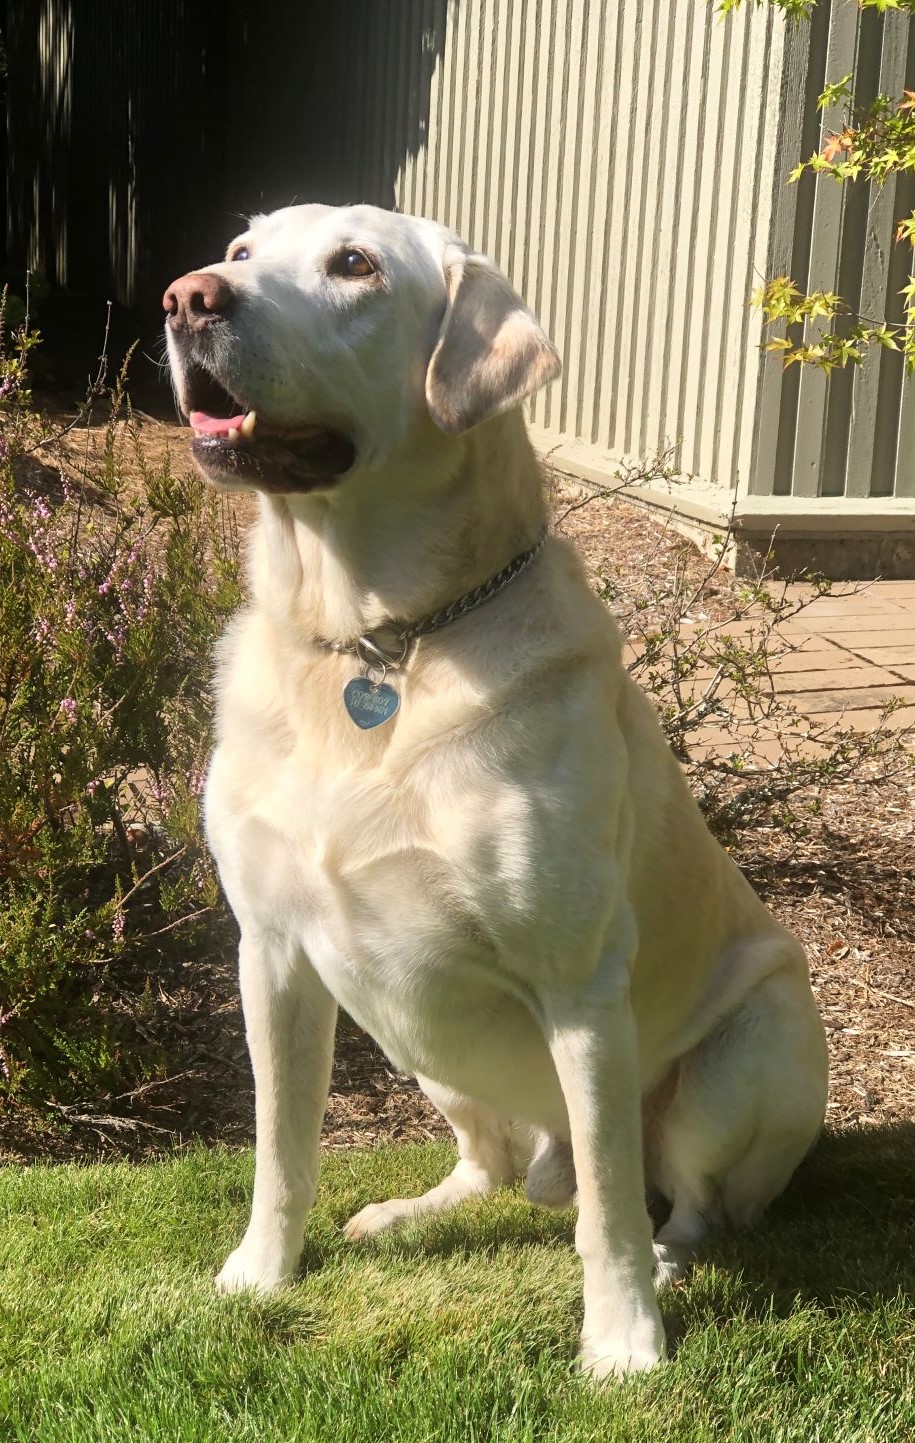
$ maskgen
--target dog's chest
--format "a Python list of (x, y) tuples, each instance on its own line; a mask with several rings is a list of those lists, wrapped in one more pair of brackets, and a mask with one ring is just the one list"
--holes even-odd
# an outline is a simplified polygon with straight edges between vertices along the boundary
[(542, 1063), (542, 1038), (505, 965), (535, 894), (529, 866), (512, 838), (521, 828), (522, 799), (505, 791), (486, 800), (447, 794), (433, 807), (417, 804), (408, 786), (392, 789), (388, 778), (345, 773), (321, 776), (300, 757), (258, 772), (257, 789), (231, 799), (238, 762), (217, 753), (208, 790), (209, 831), (234, 910), (268, 936), (280, 929), (288, 942), (299, 945), (332, 994), (405, 1071), (420, 1072), (479, 1096), (505, 1096), (505, 1057), (516, 1057), (512, 1069), (520, 1078)]

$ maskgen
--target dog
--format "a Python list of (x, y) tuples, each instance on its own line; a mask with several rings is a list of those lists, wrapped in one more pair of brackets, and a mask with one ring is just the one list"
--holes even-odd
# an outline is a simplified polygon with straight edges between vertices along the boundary
[[(256, 1170), (250, 1226), (216, 1279), (221, 1290), (276, 1288), (293, 1278), (315, 1189), (337, 1007), (342, 1005), (439, 1108), (455, 1132), (459, 1159), (449, 1177), (422, 1196), (366, 1206), (346, 1227), (354, 1240), (525, 1177), (528, 1198), (552, 1206), (577, 1200), (576, 1247), (583, 1264), (582, 1366), (596, 1378), (651, 1368), (666, 1351), (656, 1287), (679, 1277), (713, 1224), (749, 1225), (784, 1187), (822, 1128), (828, 1080), (825, 1041), (801, 945), (772, 917), (707, 829), (649, 703), (622, 666), (620, 634), (569, 544), (545, 533), (546, 503), (521, 404), (561, 370), (555, 348), (498, 267), (439, 224), (366, 206), (300, 205), (255, 218), (221, 261), (179, 278), (165, 294), (167, 348), (178, 402), (194, 430), (193, 459), (215, 487), (257, 490), (260, 508), (249, 551), (250, 602), (230, 624), (218, 654), (217, 742), (204, 792), (207, 835), (240, 930), (240, 985), (256, 1090)], [(668, 1199), (670, 1215), (653, 1240), (645, 1188)]]

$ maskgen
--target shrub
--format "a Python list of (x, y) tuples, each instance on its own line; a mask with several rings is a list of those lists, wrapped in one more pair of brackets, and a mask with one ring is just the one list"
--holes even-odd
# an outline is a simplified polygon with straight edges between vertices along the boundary
[[(785, 367), (795, 363), (813, 366), (825, 372), (862, 363), (869, 349), (883, 348), (900, 353), (907, 375), (915, 374), (915, 211), (898, 219), (895, 239), (911, 248), (908, 282), (901, 291), (902, 311), (895, 321), (858, 315), (839, 295), (818, 290), (805, 295), (786, 275), (768, 279), (751, 297), (769, 326), (785, 325), (785, 334), (770, 336), (765, 348), (782, 356)], [(816, 102), (826, 118), (820, 149), (793, 169), (789, 181), (796, 182), (808, 170), (818, 177), (827, 175), (840, 184), (871, 181), (881, 186), (889, 179), (915, 171), (915, 91), (906, 88), (901, 96), (868, 93), (871, 80), (862, 61), (858, 74), (851, 72), (826, 85)], [(820, 0), (767, 0), (794, 22), (810, 20)], [(897, 13), (915, 15), (915, 0), (857, 0), (858, 8)], [(719, 0), (718, 9), (724, 14), (737, 11), (748, 0)]]
[[(822, 576), (805, 576), (809, 589), (800, 595), (788, 581), (778, 579), (769, 562), (763, 562), (758, 576), (737, 581), (730, 577), (726, 591), (712, 592), (721, 566), (721, 557), (699, 566), (677, 568), (668, 589), (655, 588), (649, 604), (629, 593), (615, 604), (634, 653), (628, 669), (654, 701), (663, 728), (713, 831), (726, 845), (740, 832), (764, 823), (800, 833), (827, 790), (850, 784), (866, 788), (912, 775), (914, 763), (905, 734), (896, 730), (891, 717), (904, 704), (899, 697), (884, 703), (876, 726), (861, 731), (852, 723), (805, 715), (777, 686), (777, 672), (796, 648), (784, 624), (798, 619), (816, 597), (830, 594), (831, 582)], [(613, 604), (614, 586), (605, 580), (600, 593)], [(707, 611), (710, 591), (717, 595), (717, 604)]]
[(201, 844), (198, 801), (210, 734), (208, 672), (213, 640), (238, 599), (237, 547), (214, 498), (197, 478), (146, 465), (121, 377), (106, 391), (104, 361), (89, 398), (95, 408), (103, 397), (109, 407), (101, 463), (76, 476), (41, 465), (42, 490), (21, 480), (36, 470), (35, 451), (53, 452), (54, 438), (30, 402), (27, 367), (38, 336), (23, 325), (10, 336), (0, 311), (0, 834), (0, 1092), (65, 1101), (155, 1070), (159, 1058), (143, 1039), (142, 1012), (158, 968), (197, 946), (210, 930), (218, 900), (217, 878)]
[[(868, 789), (884, 782), (895, 785), (915, 775), (912, 729), (900, 730), (892, 717), (902, 703), (896, 698), (884, 704), (877, 725), (863, 732), (852, 724), (805, 715), (776, 684), (795, 647), (790, 627), (817, 597), (830, 594), (832, 582), (818, 575), (780, 580), (769, 558), (761, 561), (758, 574), (738, 580), (724, 568), (734, 533), (730, 525), (705, 558), (688, 542), (660, 528), (633, 570), (628, 557), (598, 581), (598, 593), (617, 617), (627, 644), (627, 669), (654, 701), (662, 727), (716, 836), (730, 847), (740, 834), (763, 824), (800, 836), (828, 792), (843, 787)], [(640, 483), (676, 484), (668, 455), (662, 453), (637, 466), (620, 469), (612, 485), (578, 484), (578, 497), (556, 518), (559, 531), (568, 516), (595, 502), (631, 499)], [(801, 589), (792, 584), (796, 578), (808, 583)]]

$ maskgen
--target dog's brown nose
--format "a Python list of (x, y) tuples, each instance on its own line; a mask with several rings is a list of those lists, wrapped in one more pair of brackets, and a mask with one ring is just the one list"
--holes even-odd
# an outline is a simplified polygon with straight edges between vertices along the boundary
[(170, 326), (177, 330), (186, 329), (198, 332), (228, 312), (234, 300), (234, 292), (230, 284), (222, 277), (214, 273), (199, 273), (191, 272), (173, 282), (163, 296), (163, 306), (167, 313)]

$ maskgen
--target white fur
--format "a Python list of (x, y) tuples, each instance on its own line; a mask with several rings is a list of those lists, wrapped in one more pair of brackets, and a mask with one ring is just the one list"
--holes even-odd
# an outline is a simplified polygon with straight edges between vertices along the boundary
[[(489, 363), (470, 334), (461, 396), (427, 395), (427, 372), (441, 332), (458, 314), (444, 271), (458, 239), (433, 223), (371, 209), (306, 206), (256, 220), (244, 238), (252, 259), (211, 268), (230, 278), (241, 300), (218, 344), (223, 377), (277, 424), (335, 423), (356, 441), (357, 465), (336, 486), (308, 494), (264, 495), (251, 552), (251, 603), (230, 627), (219, 656), (218, 740), (205, 797), (209, 837), (241, 931), (241, 986), (257, 1093), (256, 1181), (250, 1227), (218, 1277), (221, 1288), (273, 1288), (293, 1275), (315, 1189), (337, 1004), (344, 1006), (402, 1068), (412, 1071), (455, 1128), (461, 1160), (449, 1178), (422, 1198), (368, 1206), (347, 1227), (355, 1238), (501, 1185), (529, 1167), (529, 1195), (550, 1204), (578, 1197), (577, 1247), (584, 1265), (583, 1365), (597, 1376), (650, 1367), (663, 1355), (645, 1180), (674, 1206), (655, 1246), (660, 1282), (677, 1277), (713, 1219), (749, 1223), (783, 1187), (820, 1129), (826, 1098), (826, 1050), (801, 947), (771, 916), (706, 828), (650, 707), (621, 664), (619, 633), (569, 545), (557, 538), (500, 599), (420, 642), (396, 684), (403, 700), (395, 722), (361, 733), (346, 715), (340, 693), (359, 665), (315, 645), (315, 637), (348, 639), (390, 618), (424, 616), (485, 579), (536, 538), (544, 516), (541, 482), (519, 409), (495, 410), (493, 369), (479, 387), (469, 367)], [(552, 375), (545, 338), (491, 263), (476, 257), (465, 276), (485, 272), (510, 317), (486, 339), (502, 369), (515, 342), (535, 348), (527, 390)], [(345, 244), (369, 248), (382, 264), (385, 284), (363, 288), (325, 275), (326, 256)], [(445, 381), (456, 388), (460, 351)], [(179, 395), (182, 363), (172, 347)]]

